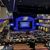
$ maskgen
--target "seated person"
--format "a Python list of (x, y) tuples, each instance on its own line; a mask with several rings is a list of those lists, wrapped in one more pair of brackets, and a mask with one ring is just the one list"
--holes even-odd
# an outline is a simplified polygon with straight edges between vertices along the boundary
[(2, 50), (13, 50), (13, 49), (11, 45), (7, 45), (7, 43)]

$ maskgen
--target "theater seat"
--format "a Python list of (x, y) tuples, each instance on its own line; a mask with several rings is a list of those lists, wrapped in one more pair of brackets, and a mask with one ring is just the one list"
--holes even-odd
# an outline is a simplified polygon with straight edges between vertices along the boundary
[(12, 50), (14, 49), (10, 46), (3, 46), (5, 47), (1, 50)]

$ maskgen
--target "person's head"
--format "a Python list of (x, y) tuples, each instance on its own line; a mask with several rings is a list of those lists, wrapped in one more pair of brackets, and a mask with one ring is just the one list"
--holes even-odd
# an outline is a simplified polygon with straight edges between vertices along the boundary
[(5, 46), (9, 46), (9, 44), (7, 43), (5, 43)]
[(29, 31), (27, 29), (26, 34), (29, 34)]

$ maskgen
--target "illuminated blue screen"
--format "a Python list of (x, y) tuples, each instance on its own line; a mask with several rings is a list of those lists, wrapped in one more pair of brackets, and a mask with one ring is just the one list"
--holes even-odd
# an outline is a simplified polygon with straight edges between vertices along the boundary
[(14, 23), (14, 31), (27, 31), (27, 30), (31, 31), (36, 29), (35, 19), (30, 16), (29, 15), (27, 20), (24, 20), (25, 17), (23, 16), (18, 16), (20, 17), (13, 19), (15, 20)]
[(30, 22), (20, 22), (20, 27), (23, 27), (21, 28), (26, 27), (30, 27)]

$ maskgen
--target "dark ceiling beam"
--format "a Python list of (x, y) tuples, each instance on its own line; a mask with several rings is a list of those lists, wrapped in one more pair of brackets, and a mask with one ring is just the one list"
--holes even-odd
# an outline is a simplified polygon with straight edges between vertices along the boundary
[(9, 12), (10, 10), (12, 13), (13, 9), (13, 6), (14, 2), (13, 4), (14, 0), (2, 0), (2, 1), (7, 8)]
[(2, 1), (3, 0), (0, 0), (0, 5), (1, 7), (5, 7), (5, 6)]

